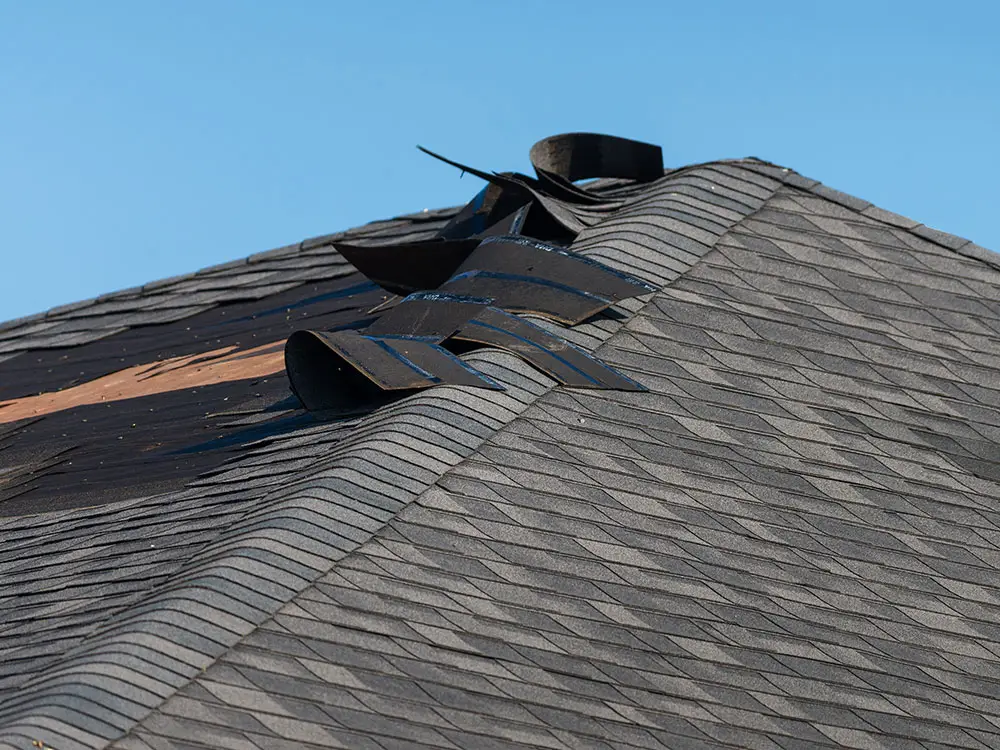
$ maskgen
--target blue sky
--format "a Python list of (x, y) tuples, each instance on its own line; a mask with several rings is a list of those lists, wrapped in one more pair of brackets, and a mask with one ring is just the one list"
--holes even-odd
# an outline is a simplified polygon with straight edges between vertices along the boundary
[(484, 169), (527, 170), (527, 150), (535, 140), (561, 131), (594, 130), (660, 143), (668, 165), (751, 155), (769, 159), (928, 224), (1000, 250), (997, 176), (1000, 172), (1000, 4), (989, 2), (590, 2), (333, 2), (221, 0), (150, 2), (0, 0), (0, 319), (7, 319), (404, 212), (464, 203), (480, 185), (416, 151), (418, 143)]

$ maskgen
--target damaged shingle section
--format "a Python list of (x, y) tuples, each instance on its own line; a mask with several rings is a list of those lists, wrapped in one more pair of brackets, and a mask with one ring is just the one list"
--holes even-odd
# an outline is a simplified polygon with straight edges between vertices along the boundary
[[(339, 563), (116, 744), (119, 748), (261, 747), (805, 748), (992, 748), (1000, 745), (1000, 678), (999, 483), (980, 468), (1000, 439), (1000, 271), (950, 247), (777, 167), (722, 165), (650, 188), (662, 197), (587, 232), (603, 261), (630, 264), (671, 283), (597, 350), (602, 358), (651, 388), (645, 394), (550, 390)], [(772, 198), (737, 180), (752, 168), (783, 184)], [(719, 226), (722, 240), (698, 233)]]

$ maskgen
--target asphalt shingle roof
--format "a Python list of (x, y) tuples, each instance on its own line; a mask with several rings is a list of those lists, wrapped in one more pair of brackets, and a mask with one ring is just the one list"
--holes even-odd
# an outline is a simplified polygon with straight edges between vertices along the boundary
[[(84, 508), (0, 520), (0, 747), (114, 748), (678, 748), (992, 748), (1000, 744), (1000, 591), (996, 576), (1000, 553), (1000, 265), (990, 251), (926, 228), (768, 163), (746, 160), (689, 166), (640, 189), (609, 182), (602, 189), (627, 196), (624, 207), (580, 234), (572, 249), (658, 285), (661, 290), (561, 334), (649, 388), (641, 393), (566, 389), (503, 351), (473, 352), (475, 366), (508, 387), (503, 393), (442, 385), (353, 421), (308, 423), (242, 448), (180, 490)], [(325, 238), (150, 289), (129, 292), (6, 327), (0, 355), (83, 342), (142, 324), (147, 308), (185, 310), (290, 292), (349, 271)], [(452, 216), (446, 212), (369, 226), (354, 237), (424, 237)]]

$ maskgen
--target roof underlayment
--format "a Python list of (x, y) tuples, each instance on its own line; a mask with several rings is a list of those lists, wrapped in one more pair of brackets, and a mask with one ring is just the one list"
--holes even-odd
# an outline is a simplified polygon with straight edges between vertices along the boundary
[[(288, 400), (287, 380), (265, 360), (291, 330), (337, 321), (385, 298), (337, 254), (332, 243), (385, 244), (427, 239), (446, 228), (455, 211), (429, 212), (306, 242), (182, 278), (112, 295), (0, 327), (0, 389), (50, 371), (53, 393), (148, 364), (165, 325), (206, 331), (186, 356), (210, 354), (217, 369), (264, 337), (252, 377), (223, 376), (226, 397), (197, 381), (191, 414), (157, 413), (150, 430), (186, 436), (214, 398), (237, 401), (227, 419), (196, 428), (221, 443), (164, 462), (141, 496), (120, 497), (128, 471), (74, 470), (60, 451), (0, 482), (0, 624), (0, 748), (411, 748), (993, 748), (1000, 745), (1000, 512), (1000, 262), (998, 256), (767, 163), (751, 159), (689, 166), (642, 185), (604, 179), (592, 187), (623, 202), (579, 233), (569, 249), (658, 288), (577, 326), (548, 328), (649, 390), (631, 391), (567, 389), (509, 352), (484, 348), (462, 358), (505, 390), (440, 385), (347, 420), (309, 420)], [(17, 452), (19, 437), (74, 409), (116, 409), (101, 402), (55, 407), (41, 415), (0, 423), (0, 457)], [(111, 346), (128, 335), (135, 362), (107, 348), (73, 360), (82, 347)], [(114, 383), (135, 404), (135, 389), (151, 373), (136, 371)], [(216, 333), (223, 313), (239, 322), (239, 344)], [(159, 377), (209, 377), (186, 360)], [(180, 465), (185, 482), (177, 487), (167, 468)], [(98, 491), (81, 487), (89, 475), (102, 478)], [(281, 430), (251, 432), (277, 417)], [(67, 355), (81, 374), (59, 370)], [(0, 401), (29, 397), (0, 390)]]

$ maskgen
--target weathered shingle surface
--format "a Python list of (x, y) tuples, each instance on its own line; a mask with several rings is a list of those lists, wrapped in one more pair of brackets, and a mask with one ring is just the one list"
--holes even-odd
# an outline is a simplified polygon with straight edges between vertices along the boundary
[[(142, 748), (679, 748), (992, 748), (1000, 745), (1000, 588), (995, 581), (1000, 549), (1000, 269), (987, 250), (927, 230), (778, 167), (748, 160), (681, 169), (635, 195), (622, 211), (581, 235), (574, 248), (662, 285), (663, 291), (633, 304), (624, 322), (606, 318), (563, 333), (650, 388), (647, 393), (585, 392), (559, 388), (505, 354), (480, 354), (477, 364), (511, 388), (504, 396), (442, 387), (350, 424), (309, 428), (247, 452), (240, 463), (177, 494), (45, 519), (48, 536), (38, 538), (38, 519), (5, 522), (24, 539), (0, 591), (0, 605), (21, 617), (24, 660), (1, 660), (0, 746)], [(57, 570), (66, 580), (45, 599), (44, 583)], [(286, 461), (285, 476), (266, 476)]]

